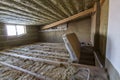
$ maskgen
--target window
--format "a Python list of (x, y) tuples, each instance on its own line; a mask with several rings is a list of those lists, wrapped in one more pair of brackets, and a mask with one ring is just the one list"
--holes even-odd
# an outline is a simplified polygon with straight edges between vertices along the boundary
[(6, 25), (7, 31), (7, 35), (10, 36), (21, 35), (26, 33), (26, 27), (21, 25)]

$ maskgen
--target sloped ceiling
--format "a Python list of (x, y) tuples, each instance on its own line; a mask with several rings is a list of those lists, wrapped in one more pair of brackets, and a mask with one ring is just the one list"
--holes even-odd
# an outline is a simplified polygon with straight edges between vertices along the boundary
[(73, 15), (90, 8), (94, 6), (93, 5), (96, 0), (0, 0), (0, 22), (7, 23), (17, 24), (32, 25), (43, 25), (48, 24), (53, 22), (58, 21), (62, 19), (66, 18)]

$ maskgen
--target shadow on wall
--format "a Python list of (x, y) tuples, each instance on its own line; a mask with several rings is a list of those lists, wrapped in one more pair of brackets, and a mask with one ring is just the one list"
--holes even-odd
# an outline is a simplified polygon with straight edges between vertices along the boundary
[(103, 58), (103, 61), (105, 65), (106, 52), (106, 46), (107, 36), (105, 35), (100, 35), (100, 40), (99, 45), (100, 43), (99, 47), (100, 45), (100, 52)]
[[(95, 37), (94, 42), (95, 40), (95, 44), (94, 48), (97, 53), (97, 55), (103, 66), (105, 66), (105, 62), (106, 54), (106, 43), (107, 37), (104, 35), (96, 34)], [(111, 43), (110, 45), (109, 43), (110, 46), (108, 47), (111, 48)], [(111, 50), (112, 49), (110, 49), (110, 50)]]

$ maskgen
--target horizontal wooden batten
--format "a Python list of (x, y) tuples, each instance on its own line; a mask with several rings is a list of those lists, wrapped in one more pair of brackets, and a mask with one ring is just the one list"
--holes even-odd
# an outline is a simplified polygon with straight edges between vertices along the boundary
[(42, 29), (46, 29), (54, 27), (67, 22), (74, 20), (78, 18), (83, 17), (89, 15), (94, 12), (94, 8), (90, 8), (90, 9), (84, 11), (69, 17), (64, 19), (50, 24), (42, 27)]

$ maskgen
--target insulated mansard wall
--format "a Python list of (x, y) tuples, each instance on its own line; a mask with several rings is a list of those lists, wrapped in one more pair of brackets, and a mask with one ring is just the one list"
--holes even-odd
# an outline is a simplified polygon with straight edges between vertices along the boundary
[(91, 21), (90, 17), (86, 17), (86, 18), (79, 19), (74, 21), (68, 22), (67, 25), (63, 25), (63, 26), (67, 26), (67, 30), (65, 31), (58, 31), (44, 32), (39, 32), (39, 38), (41, 42), (63, 42), (62, 35), (66, 33), (72, 33), (72, 32), (76, 33), (77, 36), (81, 42), (89, 43), (90, 41), (91, 27)]
[(8, 37), (7, 34), (6, 27), (5, 29), (5, 24), (1, 23), (0, 24), (0, 49), (3, 49), (16, 46), (22, 45), (35, 42), (38, 41), (38, 29), (39, 31), (38, 27), (30, 26), (26, 26), (26, 30), (28, 32), (24, 35), (16, 37), (18, 36), (10, 37)]

